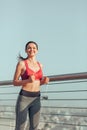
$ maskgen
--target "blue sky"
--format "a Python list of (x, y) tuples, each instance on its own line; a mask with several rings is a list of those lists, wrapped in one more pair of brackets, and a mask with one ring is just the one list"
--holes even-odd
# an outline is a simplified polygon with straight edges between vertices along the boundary
[(7, 0), (9, 1), (4, 0), (0, 0), (0, 81), (13, 79), (13, 77), (15, 69), (17, 62), (17, 57), (20, 52), (22, 56), (26, 56), (25, 51), (24, 52), (25, 45), (28, 41), (32, 40), (38, 43), (39, 47), (39, 51), (37, 57), (38, 60), (42, 63), (44, 67), (43, 70), (45, 75), (54, 75), (71, 73), (86, 72), (87, 72), (87, 59), (86, 61), (87, 53), (87, 0), (31, 0)]

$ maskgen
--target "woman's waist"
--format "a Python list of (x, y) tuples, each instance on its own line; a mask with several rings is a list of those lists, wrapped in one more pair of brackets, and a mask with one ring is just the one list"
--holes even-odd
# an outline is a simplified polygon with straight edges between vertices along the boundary
[(22, 89), (21, 90), (19, 94), (24, 96), (31, 97), (39, 97), (40, 95), (40, 91), (29, 91)]

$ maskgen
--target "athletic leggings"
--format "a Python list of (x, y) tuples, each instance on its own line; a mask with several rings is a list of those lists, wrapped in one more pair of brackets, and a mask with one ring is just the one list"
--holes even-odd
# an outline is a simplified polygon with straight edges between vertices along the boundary
[(40, 99), (40, 92), (28, 92), (24, 90), (21, 90), (19, 95), (18, 98), (16, 106), (16, 123), (15, 130), (37, 130), (38, 124), (39, 124), (40, 112), (40, 106), (41, 108)]

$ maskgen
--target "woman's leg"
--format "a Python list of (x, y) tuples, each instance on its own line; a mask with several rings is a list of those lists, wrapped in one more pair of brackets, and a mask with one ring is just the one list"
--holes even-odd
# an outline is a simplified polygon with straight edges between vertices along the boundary
[(37, 97), (32, 103), (29, 109), (29, 115), (30, 125), (30, 129), (28, 130), (37, 130), (38, 124), (39, 126), (40, 113), (40, 108), (41, 106), (40, 101), (40, 97)]
[(16, 123), (15, 130), (28, 130), (30, 129), (26, 129), (27, 123), (27, 119), (28, 109), (27, 105), (28, 107), (28, 104), (26, 100), (27, 97), (25, 97), (21, 95), (19, 95), (16, 106)]

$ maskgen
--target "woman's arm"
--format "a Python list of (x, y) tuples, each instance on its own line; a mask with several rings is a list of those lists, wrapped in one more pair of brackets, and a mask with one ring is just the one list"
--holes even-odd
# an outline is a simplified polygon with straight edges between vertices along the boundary
[[(40, 81), (40, 85), (44, 85), (49, 83), (49, 78), (47, 76), (43, 76), (43, 77)], [(40, 64), (41, 68), (43, 68), (43, 66), (44, 65)]]
[(40, 80), (40, 85), (44, 85), (49, 83), (49, 78), (45, 76), (41, 79), (43, 80)]
[(13, 81), (13, 85), (16, 86), (20, 86), (24, 85), (29, 82), (29, 79), (23, 80), (20, 79), (20, 77), (22, 73), (24, 66), (24, 65), (23, 61), (19, 61), (21, 62), (17, 62), (19, 63), (17, 64), (14, 76)]

